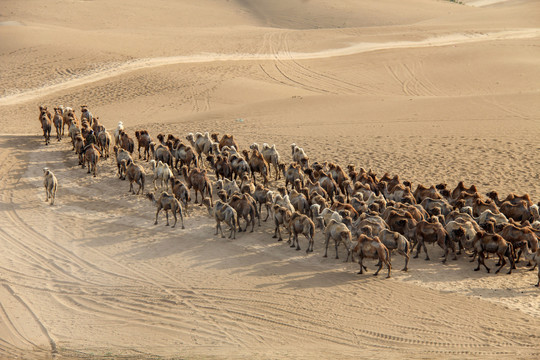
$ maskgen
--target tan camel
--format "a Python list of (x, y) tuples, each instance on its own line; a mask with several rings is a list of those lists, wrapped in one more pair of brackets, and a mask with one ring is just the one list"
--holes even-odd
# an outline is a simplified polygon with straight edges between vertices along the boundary
[(104, 156), (105, 159), (108, 159), (110, 155), (110, 146), (112, 141), (112, 137), (111, 136), (106, 130), (103, 130), (98, 133), (97, 132), (97, 137), (98, 143), (100, 150)]
[(504, 202), (508, 201), (513, 204), (519, 204), (521, 200), (526, 201), (528, 207), (529, 207), (534, 204), (533, 203), (528, 194), (525, 194), (521, 196), (519, 196), (513, 193), (508, 194), (506, 198), (503, 200), (499, 200), (499, 196), (497, 192), (496, 191), (492, 191), (486, 194), (486, 195), (491, 199), (500, 207)]
[(441, 223), (437, 222), (430, 222), (423, 220), (416, 225), (415, 234), (417, 251), (414, 258), (418, 258), (422, 246), (426, 255), (425, 261), (430, 260), (427, 250), (426, 243), (437, 243), (444, 251), (444, 258), (443, 263), (446, 263), (450, 248), (454, 254), (454, 260), (458, 260), (457, 259), (454, 243), (450, 238), (450, 236)]
[(298, 212), (294, 212), (289, 221), (289, 244), (292, 236), (292, 242), (291, 247), (295, 247), (296, 242), (296, 251), (301, 250), (299, 245), (298, 234), (303, 234), (308, 241), (308, 246), (305, 253), (313, 252), (315, 226), (312, 220), (307, 216)]
[(56, 107), (55, 109), (54, 107), (55, 113), (55, 114), (53, 118), (53, 123), (55, 127), (57, 136), (57, 141), (61, 141), (62, 129), (62, 123), (63, 119), (62, 114), (62, 109), (58, 107)]
[(96, 144), (90, 144), (90, 145), (86, 150), (84, 153), (84, 162), (88, 164), (88, 173), (92, 172), (94, 177), (98, 176), (97, 175), (97, 165), (101, 156), (101, 154), (99, 150), (95, 145)]
[(408, 240), (401, 234), (387, 229), (384, 229), (379, 232), (379, 237), (382, 243), (386, 246), (390, 253), (389, 261), (391, 261), (391, 254), (392, 250), (395, 250), (401, 255), (405, 258), (405, 265), (402, 271), (408, 271), (408, 266), (410, 258), (410, 244)]
[(43, 182), (46, 193), (46, 201), (47, 201), (51, 200), (49, 205), (54, 205), (54, 203), (58, 186), (58, 182), (56, 176), (47, 168), (43, 168), (44, 176), (44, 182)]
[(130, 155), (128, 151), (115, 145), (113, 148), (116, 156), (117, 168), (119, 177), (121, 180), (125, 180), (126, 176), (125, 172), (122, 170), (121, 165), (122, 161), (125, 161), (127, 165), (127, 163), (133, 162), (133, 160)]
[(283, 240), (281, 235), (280, 226), (282, 226), (288, 230), (288, 224), (291, 217), (292, 213), (287, 207), (281, 206), (278, 204), (274, 204), (272, 207), (273, 216), (275, 228), (275, 232), (274, 233), (273, 238), (278, 238), (278, 242)]
[(45, 142), (45, 145), (48, 145), (50, 142), (50, 135), (52, 126), (52, 122), (50, 118), (44, 111), (40, 117), (41, 125)]
[(373, 237), (370, 237), (366, 235), (361, 235), (357, 238), (358, 242), (352, 250), (352, 253), (357, 253), (359, 257), (359, 262), (360, 270), (358, 274), (363, 274), (364, 269), (366, 272), (367, 268), (363, 265), (363, 259), (366, 258), (379, 259), (379, 266), (377, 270), (373, 275), (377, 276), (383, 265), (383, 264), (387, 266), (388, 270), (387, 278), (391, 277), (391, 270), (390, 255), (389, 251), (386, 247), (380, 240), (377, 236)]
[[(347, 257), (345, 261), (346, 263), (350, 255), (352, 255), (351, 251), (353, 247), (353, 244), (351, 240), (351, 233), (348, 227), (344, 224), (339, 222), (332, 218), (324, 229), (325, 239), (325, 252), (323, 257), (327, 257), (327, 253), (330, 239), (333, 239), (335, 244), (336, 259), (339, 259), (338, 254), (338, 247), (340, 243), (343, 243), (347, 251)], [(351, 260), (354, 261), (354, 255)]]
[(169, 218), (168, 211), (170, 210), (173, 215), (175, 220), (172, 229), (176, 226), (177, 221), (177, 217), (176, 213), (179, 213), (182, 224), (182, 229), (185, 229), (184, 225), (183, 214), (182, 208), (180, 202), (172, 195), (170, 195), (166, 192), (162, 192), (159, 198), (156, 200), (154, 193), (147, 193), (146, 197), (152, 201), (157, 208), (156, 217), (154, 225), (157, 225), (159, 212), (162, 210), (164, 210), (166, 214), (166, 226), (169, 226)]
[(219, 200), (216, 201), (215, 205), (211, 205), (211, 199), (207, 198), (202, 199), (202, 204), (206, 206), (209, 214), (215, 218), (216, 222), (216, 230), (215, 235), (218, 235), (219, 230), (223, 239), (225, 236), (223, 230), (221, 226), (221, 222), (225, 222), (230, 228), (229, 239), (235, 239), (236, 232), (237, 214), (233, 207), (230, 206), (230, 205)]

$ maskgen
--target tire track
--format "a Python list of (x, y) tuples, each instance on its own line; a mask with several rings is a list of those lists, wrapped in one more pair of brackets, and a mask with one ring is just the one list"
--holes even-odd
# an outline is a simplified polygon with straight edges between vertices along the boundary
[[(140, 59), (128, 61), (123, 63), (112, 63), (101, 66), (97, 69), (84, 75), (77, 75), (67, 80), (54, 84), (46, 85), (6, 96), (0, 97), (0, 106), (19, 104), (31, 101), (53, 93), (144, 69), (159, 67), (167, 65), (219, 62), (257, 61), (276, 60), (276, 54), (202, 54), (198, 55), (186, 55)], [(351, 55), (383, 50), (446, 46), (457, 44), (462, 44), (507, 39), (515, 39), (534, 38), (540, 36), (540, 28), (484, 33), (464, 33), (452, 34), (415, 41), (398, 41), (382, 43), (360, 43), (341, 48), (312, 52), (289, 52), (278, 56), (286, 56), (290, 59), (300, 60), (305, 59), (317, 59)]]

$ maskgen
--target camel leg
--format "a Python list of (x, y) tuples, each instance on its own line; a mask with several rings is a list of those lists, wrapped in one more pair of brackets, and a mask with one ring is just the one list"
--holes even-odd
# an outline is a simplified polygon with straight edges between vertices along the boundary
[(173, 225), (172, 228), (175, 228), (177, 221), (177, 214), (176, 216), (177, 209), (175, 208), (171, 208), (171, 211), (174, 216), (174, 220), (175, 220)]
[(512, 270), (515, 269), (515, 263), (513, 258), (510, 253), (510, 255), (507, 256), (509, 260), (510, 264), (510, 269), (508, 273), (509, 274), (511, 274)]
[(414, 258), (418, 258), (419, 256), (419, 255), (421, 248), (421, 241), (418, 239), (415, 245), (414, 244), (411, 250), (412, 251), (414, 251), (415, 246), (416, 248), (416, 253), (414, 257)]
[(327, 253), (329, 244), (330, 236), (329, 234), (326, 235), (325, 246), (325, 254), (322, 256), (326, 258), (327, 257)]
[(383, 261), (380, 261), (380, 264), (377, 270), (373, 275), (373, 276), (377, 276), (379, 272), (382, 268), (383, 264)]
[[(501, 263), (500, 267), (495, 271), (496, 275), (502, 268), (506, 263), (506, 259), (505, 261), (504, 257), (501, 257)], [(510, 274), (512, 269), (510, 265), (510, 272), (509, 272)]]
[(158, 215), (161, 210), (161, 208), (158, 208), (156, 213), (156, 217), (154, 225), (157, 225), (158, 221), (157, 222), (158, 218)]
[(401, 253), (405, 258), (405, 265), (403, 269), (401, 270), (407, 272), (408, 270), (408, 266), (410, 258), (410, 256), (404, 252), (402, 251), (400, 251), (400, 255)]
[[(358, 274), (363, 274), (363, 270), (366, 268), (363, 266), (363, 257), (361, 256), (360, 255), (359, 260), (360, 272), (359, 270)], [(366, 270), (367, 272), (367, 269)]]
[(391, 268), (392, 268), (390, 260), (389, 262), (388, 260), (386, 264), (388, 268), (388, 273), (386, 278), (390, 278), (391, 276)]
[(430, 260), (427, 249), (426, 243), (424, 242), (422, 242), (423, 248), (426, 255), (426, 256), (425, 260), (428, 261)]
[(164, 210), (166, 214), (166, 219), (167, 221), (166, 226), (169, 226), (169, 221), (168, 210), (164, 209), (166, 210)]
[(338, 255), (338, 251), (339, 241), (335, 241), (335, 245), (336, 259), (339, 259)]
[(540, 287), (540, 267), (539, 265), (538, 272), (538, 281), (536, 285), (534, 286), (539, 287)]

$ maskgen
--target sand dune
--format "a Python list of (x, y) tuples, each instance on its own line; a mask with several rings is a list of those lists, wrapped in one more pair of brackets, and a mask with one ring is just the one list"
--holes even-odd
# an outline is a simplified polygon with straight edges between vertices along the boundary
[[(368, 262), (369, 274), (357, 276), (358, 264), (344, 263), (345, 249), (339, 248), (340, 261), (335, 259), (333, 246), (324, 259), (324, 234), (317, 228), (314, 253), (297, 252), (272, 238), (274, 228), (269, 222), (229, 240), (214, 236), (215, 223), (201, 207), (190, 203), (185, 230), (165, 226), (164, 216), (154, 226), (155, 208), (145, 197), (128, 194), (128, 183), (117, 178), (115, 160), (101, 161), (96, 179), (81, 169), (66, 137), (45, 147), (37, 118), (38, 104), (74, 106), (86, 104), (110, 131), (122, 120), (130, 135), (144, 127), (154, 138), (159, 132), (185, 136), (188, 132), (205, 131), (234, 134), (242, 149), (254, 142), (275, 144), (285, 161), (290, 161), (290, 143), (301, 145), (313, 161), (334, 161), (398, 175), (417, 184), (447, 183), (451, 189), (461, 180), (486, 191), (529, 193), (536, 203), (540, 200), (538, 145), (539, 124), (538, 5), (536, 1), (465, 1), (467, 6), (448, 1), (423, 0), (331, 1), (327, 0), (257, 1), (109, 1), (52, 2), (6, 0), (0, 15), (0, 128), (0, 330), (0, 357), (5, 358), (224, 358), (245, 359), (292, 358), (536, 358), (540, 353), (540, 291), (534, 286), (537, 276), (521, 263), (512, 275), (475, 272), (467, 256), (440, 264), (441, 249), (429, 246), (431, 261), (412, 259), (407, 273), (400, 271), (405, 260), (394, 253), (392, 279), (371, 276), (376, 262)], [(52, 168), (60, 182), (56, 205), (45, 204), (41, 168)], [(145, 191), (154, 190), (149, 175)], [(149, 164), (134, 157), (150, 173)], [(271, 181), (270, 186), (275, 189), (282, 181)]]

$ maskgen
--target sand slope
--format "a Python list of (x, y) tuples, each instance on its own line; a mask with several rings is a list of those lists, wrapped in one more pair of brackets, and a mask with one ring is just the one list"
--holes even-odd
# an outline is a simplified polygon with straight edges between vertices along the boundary
[[(0, 277), (0, 356), (30, 358), (113, 356), (205, 358), (408, 358), (537, 357), (540, 353), (540, 291), (534, 287), (537, 272), (528, 272), (522, 263), (512, 275), (477, 272), (465, 256), (445, 266), (439, 263), (440, 248), (428, 247), (432, 260), (413, 259), (408, 273), (402, 273), (403, 258), (393, 255), (393, 279), (356, 274), (358, 266), (335, 258), (332, 246), (324, 259), (322, 232), (315, 235), (315, 252), (308, 256), (272, 239), (273, 228), (269, 222), (231, 241), (214, 236), (214, 222), (202, 208), (190, 206), (185, 229), (165, 227), (163, 216), (154, 227), (155, 209), (149, 200), (127, 193), (129, 185), (117, 178), (113, 159), (101, 162), (97, 179), (81, 169), (67, 139), (44, 146), (37, 118), (38, 104), (74, 106), (86, 104), (111, 131), (122, 120), (130, 133), (145, 127), (154, 138), (159, 132), (183, 135), (195, 131), (233, 132), (244, 149), (254, 142), (275, 144), (287, 162), (292, 141), (303, 147), (312, 160), (352, 163), (423, 184), (446, 182), (452, 189), (460, 179), (482, 191), (529, 193), (536, 202), (540, 199), (538, 141), (540, 113), (539, 94), (538, 2), (510, 1), (470, 6), (433, 0), (397, 1), (201, 1), (152, 2), (92, 1), (71, 2), (5, 1), (0, 16), (0, 127)], [(42, 167), (52, 168), (61, 183), (54, 207), (43, 202)]]

